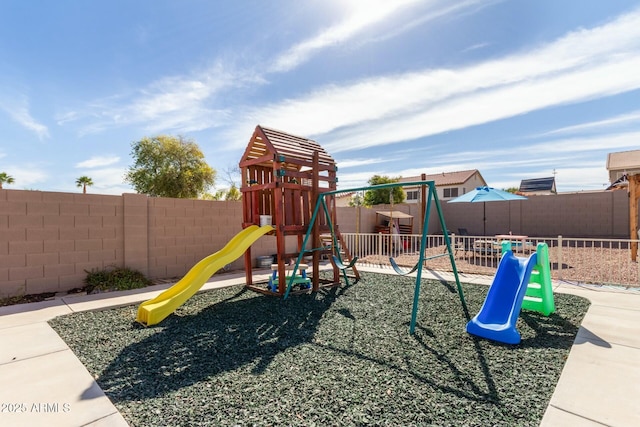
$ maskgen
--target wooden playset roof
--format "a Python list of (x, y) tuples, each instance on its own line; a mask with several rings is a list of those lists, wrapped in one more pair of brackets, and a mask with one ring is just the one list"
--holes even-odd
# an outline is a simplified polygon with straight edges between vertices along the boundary
[(281, 156), (285, 159), (282, 165), (287, 169), (299, 170), (303, 167), (311, 167), (313, 164), (313, 156), (316, 151), (318, 154), (319, 166), (321, 170), (327, 170), (335, 168), (335, 160), (316, 142), (310, 139), (293, 135), (277, 130), (268, 128), (258, 125), (255, 130), (243, 155), (240, 166), (244, 164), (255, 164), (263, 166), (272, 167), (274, 160)]

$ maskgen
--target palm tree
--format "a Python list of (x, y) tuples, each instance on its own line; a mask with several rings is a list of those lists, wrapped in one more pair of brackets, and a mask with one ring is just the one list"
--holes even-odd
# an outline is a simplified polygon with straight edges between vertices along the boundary
[(80, 176), (76, 181), (76, 186), (78, 187), (82, 187), (83, 189), (83, 194), (86, 194), (86, 190), (87, 186), (91, 186), (94, 184), (91, 178), (86, 176)]
[(12, 184), (15, 182), (14, 178), (10, 176), (5, 172), (0, 172), (0, 189), (3, 189), (3, 183)]

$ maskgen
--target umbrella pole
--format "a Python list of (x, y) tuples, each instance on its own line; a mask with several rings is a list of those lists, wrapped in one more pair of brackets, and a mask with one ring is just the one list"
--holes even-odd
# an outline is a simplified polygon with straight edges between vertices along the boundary
[(486, 202), (483, 202), (483, 237), (487, 236), (486, 235)]

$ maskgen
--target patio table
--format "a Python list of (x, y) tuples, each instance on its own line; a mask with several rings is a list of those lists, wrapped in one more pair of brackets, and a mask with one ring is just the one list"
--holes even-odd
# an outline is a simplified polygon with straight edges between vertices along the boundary
[(500, 256), (500, 247), (499, 242), (492, 240), (475, 240), (473, 244), (473, 250), (477, 255), (492, 256)]
[[(516, 249), (520, 248), (519, 249), (524, 252), (525, 248), (527, 248), (527, 240), (528, 236), (524, 235), (503, 234), (495, 235), (496, 240), (500, 241), (507, 240), (512, 242), (512, 250)], [(513, 243), (518, 241), (522, 243), (519, 246), (518, 244), (514, 245)]]

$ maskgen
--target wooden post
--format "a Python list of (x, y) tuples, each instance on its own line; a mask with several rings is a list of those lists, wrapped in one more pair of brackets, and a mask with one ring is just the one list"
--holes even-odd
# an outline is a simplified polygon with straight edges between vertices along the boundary
[[(251, 184), (250, 182), (252, 178), (250, 174), (251, 172), (249, 168), (243, 167), (241, 168), (242, 174), (242, 181), (241, 186), (246, 188), (243, 194), (243, 228), (248, 227), (253, 220), (252, 215), (253, 210), (252, 203), (255, 203), (255, 192), (250, 190)], [(252, 286), (252, 258), (251, 249), (250, 247), (244, 252), (245, 286)]]
[(637, 261), (638, 245), (638, 199), (640, 196), (640, 175), (632, 175), (628, 176), (629, 190), (629, 198), (630, 226), (631, 252), (631, 261)]
[[(312, 174), (312, 188), (311, 197), (314, 208), (318, 202), (319, 196), (319, 155), (317, 151), (314, 151), (312, 161), (313, 161)], [(316, 293), (319, 289), (319, 269), (320, 253), (316, 250), (313, 251), (313, 266), (312, 289)], [(321, 212), (318, 212), (318, 216), (316, 217), (311, 231), (312, 239), (312, 244), (314, 249), (320, 247), (320, 227), (319, 225)]]
[(278, 158), (273, 161), (272, 178), (274, 182), (274, 186), (271, 190), (271, 194), (274, 205), (273, 208), (273, 224), (276, 229), (276, 250), (278, 255), (278, 295), (284, 295), (288, 284), (286, 278), (286, 269), (285, 264), (286, 260), (281, 257), (286, 252), (284, 214), (284, 203), (287, 203), (283, 189), (282, 184), (285, 181), (283, 176), (278, 175), (282, 165)]

